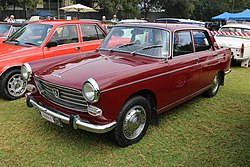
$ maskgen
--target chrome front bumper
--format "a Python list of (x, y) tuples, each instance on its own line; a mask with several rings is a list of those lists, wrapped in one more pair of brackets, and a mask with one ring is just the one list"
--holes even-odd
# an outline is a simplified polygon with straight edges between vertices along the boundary
[(225, 75), (229, 74), (229, 73), (233, 70), (229, 69), (225, 72)]
[(69, 125), (75, 129), (80, 129), (91, 132), (95, 133), (99, 133), (99, 134), (108, 132), (112, 130), (115, 126), (116, 125), (116, 121), (112, 122), (108, 124), (102, 125), (97, 125), (86, 122), (84, 122), (80, 119), (79, 115), (76, 115), (66, 116), (59, 113), (57, 113), (46, 108), (40, 105), (34, 100), (32, 99), (30, 95), (26, 94), (25, 96), (26, 98), (26, 102), (29, 107), (35, 107), (41, 116), (41, 113), (45, 113), (45, 114), (50, 116), (53, 117), (54, 121), (54, 123), (60, 126), (62, 126), (60, 122), (64, 123)]

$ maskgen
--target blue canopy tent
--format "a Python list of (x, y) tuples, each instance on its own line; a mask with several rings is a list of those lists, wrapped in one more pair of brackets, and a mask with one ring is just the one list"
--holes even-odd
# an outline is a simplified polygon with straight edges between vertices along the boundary
[(48, 12), (41, 10), (43, 11), (40, 11), (32, 15), (33, 16), (39, 16), (43, 17), (52, 16), (53, 18), (54, 15)]
[(231, 19), (231, 18), (234, 14), (233, 13), (225, 12), (217, 16), (212, 17), (212, 20), (227, 20)]
[(232, 16), (231, 17), (232, 20), (250, 20), (250, 10), (248, 9), (245, 10), (241, 12), (237, 13), (236, 13)]
[(238, 13), (233, 13), (225, 12), (217, 16), (212, 17), (212, 20), (250, 20), (250, 10), (248, 9), (247, 9), (243, 11)]

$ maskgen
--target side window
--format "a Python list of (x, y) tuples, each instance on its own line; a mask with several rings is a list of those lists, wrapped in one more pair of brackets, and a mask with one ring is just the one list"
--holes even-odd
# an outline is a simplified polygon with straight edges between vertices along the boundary
[(212, 48), (208, 41), (209, 41), (204, 31), (193, 31), (194, 40), (195, 50), (196, 52), (208, 50)]
[(94, 25), (89, 25), (83, 24), (81, 25), (81, 29), (83, 40), (83, 41), (87, 41), (96, 40), (103, 39), (104, 37), (103, 33)]
[(77, 29), (77, 26), (75, 25), (64, 25), (66, 26), (61, 26), (56, 29), (53, 35), (50, 40), (50, 41), (57, 42), (58, 45), (60, 45), (72, 43), (78, 43), (79, 41)]
[(104, 39), (105, 37), (102, 32), (99, 28), (95, 26), (96, 28), (99, 39)]
[(174, 50), (173, 55), (176, 56), (192, 53), (193, 53), (193, 48), (191, 36), (191, 32), (187, 31), (177, 31), (176, 33), (175, 31), (174, 38)]

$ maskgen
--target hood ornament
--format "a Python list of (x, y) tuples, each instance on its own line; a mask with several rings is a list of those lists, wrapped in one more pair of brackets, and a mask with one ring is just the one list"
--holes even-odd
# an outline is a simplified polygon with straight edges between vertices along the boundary
[(59, 78), (61, 78), (61, 75), (57, 74), (52, 74), (52, 76)]

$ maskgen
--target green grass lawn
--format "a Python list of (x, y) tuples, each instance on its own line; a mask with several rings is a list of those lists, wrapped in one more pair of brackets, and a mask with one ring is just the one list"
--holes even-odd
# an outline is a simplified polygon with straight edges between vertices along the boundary
[(40, 118), (33, 108), (26, 107), (24, 98), (14, 101), (7, 101), (0, 99), (0, 122), (1, 126), (0, 133), (0, 166), (104, 166), (227, 166), (250, 166), (250, 68), (233, 67), (231, 73), (225, 78), (225, 84), (214, 98), (205, 98), (201, 96), (195, 98), (159, 116), (159, 127), (151, 126), (142, 140), (138, 143), (126, 148), (119, 148), (110, 140), (107, 134), (100, 135), (90, 133), (80, 130), (72, 130), (68, 127), (61, 128)]

